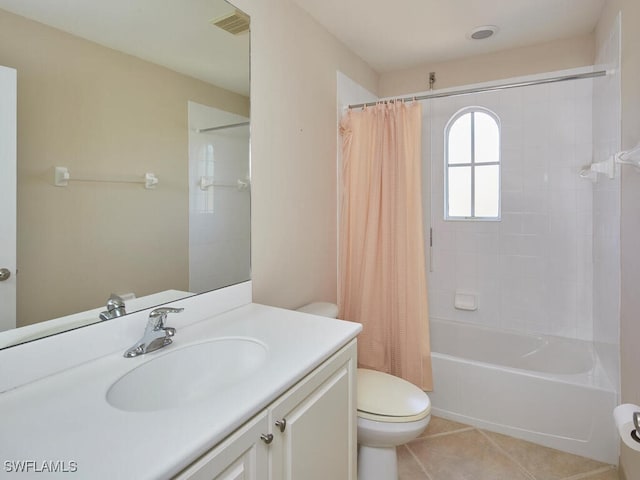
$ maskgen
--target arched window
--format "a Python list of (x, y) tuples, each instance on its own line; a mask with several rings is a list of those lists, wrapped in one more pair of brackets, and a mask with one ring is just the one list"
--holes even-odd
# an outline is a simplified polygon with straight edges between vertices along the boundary
[(445, 129), (445, 219), (476, 219), (499, 220), (500, 216), (500, 129), (498, 117), (492, 112), (482, 107), (470, 107), (457, 112), (449, 121)]

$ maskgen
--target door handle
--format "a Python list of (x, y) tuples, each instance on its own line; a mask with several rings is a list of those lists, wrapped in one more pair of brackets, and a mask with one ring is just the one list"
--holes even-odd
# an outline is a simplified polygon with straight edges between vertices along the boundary
[(11, 274), (10, 270), (6, 268), (0, 268), (0, 281), (4, 281), (10, 278)]

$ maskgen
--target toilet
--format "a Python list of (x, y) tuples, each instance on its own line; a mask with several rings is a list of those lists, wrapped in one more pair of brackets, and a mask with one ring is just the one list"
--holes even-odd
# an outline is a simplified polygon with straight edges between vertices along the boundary
[[(358, 452), (358, 480), (398, 480), (396, 447), (415, 439), (424, 431), (430, 420), (431, 403), (426, 393), (416, 386), (400, 378), (385, 373), (367, 369), (357, 368), (357, 430)], [(337, 318), (338, 308), (334, 303), (316, 302), (301, 307), (297, 311), (333, 318)]]

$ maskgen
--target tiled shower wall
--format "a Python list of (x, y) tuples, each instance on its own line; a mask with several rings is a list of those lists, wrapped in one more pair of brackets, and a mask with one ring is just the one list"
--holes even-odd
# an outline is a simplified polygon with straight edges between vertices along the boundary
[[(593, 248), (594, 270), (593, 313), (594, 337), (595, 345), (606, 371), (614, 385), (619, 385), (619, 372), (618, 359), (619, 355), (620, 255), (620, 184), (619, 167), (615, 167), (619, 170), (613, 180), (600, 175), (593, 187)], [(621, 128), (620, 122), (621, 116), (619, 63), (620, 55), (620, 19), (618, 18), (611, 32), (598, 48), (596, 62), (599, 69), (607, 69), (610, 73), (605, 77), (594, 79), (593, 114), (593, 125), (594, 161), (602, 161), (620, 150)]]
[[(197, 133), (196, 129), (231, 125), (248, 121), (245, 117), (189, 101), (189, 291), (197, 293), (235, 284), (250, 279), (250, 188), (237, 189), (237, 180), (248, 181), (249, 169), (249, 126), (242, 126), (210, 132)], [(202, 176), (211, 178), (219, 185), (202, 190), (199, 186), (199, 181)]]
[[(592, 182), (579, 177), (580, 168), (592, 162), (592, 80), (576, 80), (479, 94), (430, 100), (423, 103), (424, 120), (425, 196), (430, 191), (430, 223), (433, 229), (433, 246), (430, 253), (429, 296), (431, 317), (462, 321), (531, 333), (542, 333), (591, 340), (593, 336), (592, 305), (593, 277), (593, 235)], [(444, 221), (444, 130), (447, 122), (460, 108), (482, 105), (496, 113), (501, 121), (501, 221)], [(478, 306), (476, 311), (455, 310), (454, 301), (456, 291), (477, 294)]]

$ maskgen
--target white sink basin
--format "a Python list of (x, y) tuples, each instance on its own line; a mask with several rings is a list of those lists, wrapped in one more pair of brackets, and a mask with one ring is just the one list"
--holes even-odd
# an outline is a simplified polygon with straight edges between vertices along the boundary
[[(107, 400), (113, 407), (127, 411), (156, 411), (194, 404), (216, 395), (224, 394), (224, 391), (257, 370), (264, 364), (267, 357), (268, 349), (266, 345), (255, 339), (243, 337), (225, 337), (176, 349), (147, 362), (124, 375), (110, 386), (106, 396)], [(159, 352), (148, 354), (153, 355)]]

